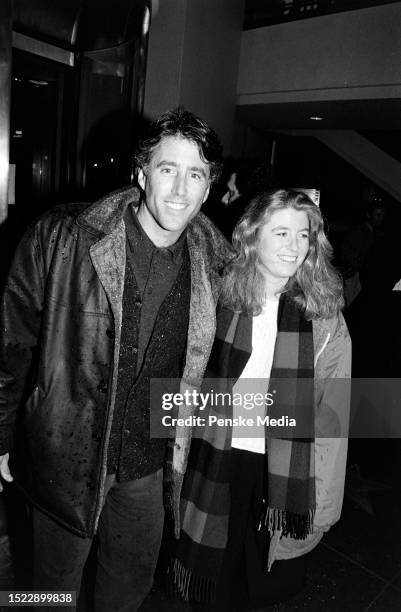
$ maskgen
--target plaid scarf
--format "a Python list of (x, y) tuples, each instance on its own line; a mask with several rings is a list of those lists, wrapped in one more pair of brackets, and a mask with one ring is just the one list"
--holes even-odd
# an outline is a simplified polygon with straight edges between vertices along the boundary
[[(230, 456), (232, 432), (230, 427), (215, 426), (203, 428), (203, 439), (193, 438), (181, 498), (181, 535), (176, 545), (175, 556), (169, 569), (176, 590), (186, 600), (207, 602), (215, 599), (216, 588), (227, 542), (230, 507)], [(270, 534), (279, 531), (296, 539), (302, 539), (312, 532), (315, 505), (314, 444), (313, 437), (293, 439), (272, 437), (270, 431), (266, 431), (267, 449), (267, 475), (266, 500), (261, 500), (262, 512), (260, 525), (266, 526)], [(303, 431), (313, 432), (314, 414), (313, 386), (314, 360), (312, 322), (307, 321), (291, 296), (284, 294), (279, 298), (278, 325), (269, 389), (275, 388), (279, 402), (269, 409), (269, 417), (288, 415), (302, 423)], [(252, 317), (222, 307), (217, 316), (217, 331), (205, 378), (213, 378), (213, 390), (219, 393), (230, 392), (235, 381), (239, 378), (252, 351)], [(219, 407), (220, 417), (232, 417), (232, 406)]]

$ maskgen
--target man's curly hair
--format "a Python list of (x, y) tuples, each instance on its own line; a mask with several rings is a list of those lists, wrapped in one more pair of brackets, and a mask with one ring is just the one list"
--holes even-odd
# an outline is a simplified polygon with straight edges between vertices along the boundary
[(134, 160), (137, 168), (145, 168), (150, 162), (152, 153), (164, 137), (180, 137), (191, 141), (198, 146), (200, 156), (203, 161), (209, 165), (211, 182), (217, 181), (220, 177), (222, 166), (222, 146), (216, 133), (201, 119), (192, 113), (186, 110), (181, 106), (162, 115), (156, 120), (150, 124), (146, 132), (139, 141), (134, 156)]

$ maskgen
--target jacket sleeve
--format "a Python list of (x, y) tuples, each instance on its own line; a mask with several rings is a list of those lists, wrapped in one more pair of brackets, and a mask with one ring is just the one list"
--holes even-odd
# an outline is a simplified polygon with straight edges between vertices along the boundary
[(343, 318), (341, 314), (339, 319), (334, 321), (328, 341), (317, 360), (315, 370), (315, 396), (316, 410), (315, 455), (316, 497), (316, 509), (314, 523), (314, 532), (302, 540), (295, 540), (290, 537), (281, 537), (281, 531), (274, 534), (269, 547), (269, 570), (275, 560), (291, 559), (305, 554), (314, 548), (320, 541), (324, 532), (328, 530), (340, 517), (343, 499), (347, 453), (350, 406), (351, 340)]
[(35, 227), (31, 227), (26, 233), (17, 249), (2, 296), (0, 310), (0, 456), (11, 450), (17, 408), (27, 388), (27, 378), (34, 360), (39, 332), (43, 299), (44, 276), (43, 271), (43, 260)]
[(351, 379), (351, 340), (343, 317), (340, 315), (337, 326), (320, 358), (316, 388), (316, 430), (315, 451), (316, 503), (315, 526), (325, 531), (340, 518), (343, 500), (348, 442), (348, 436), (350, 413)]

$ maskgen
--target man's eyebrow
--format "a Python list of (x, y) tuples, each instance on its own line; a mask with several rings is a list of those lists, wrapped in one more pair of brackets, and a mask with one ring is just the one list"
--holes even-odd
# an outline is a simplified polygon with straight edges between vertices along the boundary
[(177, 167), (177, 163), (173, 161), (166, 160), (162, 160), (157, 163), (156, 168), (161, 167), (159, 166), (167, 165), (175, 167)]
[[(289, 230), (290, 228), (286, 226), (277, 226), (272, 228), (272, 231), (283, 230)], [(309, 227), (305, 227), (307, 228), (302, 228), (299, 230), (297, 231), (305, 231), (309, 232), (310, 231)]]

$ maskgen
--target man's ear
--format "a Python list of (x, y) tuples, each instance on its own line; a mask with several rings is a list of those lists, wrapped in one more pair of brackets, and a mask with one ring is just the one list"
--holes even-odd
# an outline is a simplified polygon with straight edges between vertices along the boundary
[(209, 184), (205, 192), (203, 199), (202, 204), (206, 201), (209, 195), (210, 190), (211, 186), (211, 184), (209, 180)]
[(143, 168), (140, 168), (137, 176), (138, 184), (140, 185), (141, 189), (145, 191), (146, 181), (146, 176), (143, 170)]

